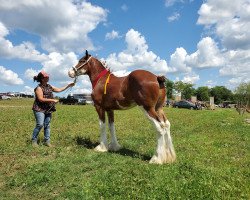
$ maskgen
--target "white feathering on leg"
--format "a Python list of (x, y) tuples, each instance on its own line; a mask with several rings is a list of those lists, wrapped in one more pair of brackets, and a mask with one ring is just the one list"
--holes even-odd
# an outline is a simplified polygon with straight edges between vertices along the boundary
[(114, 151), (118, 151), (121, 147), (118, 142), (116, 136), (114, 123), (112, 122), (113, 123), (109, 123), (109, 128), (111, 135), (111, 142), (109, 146), (109, 150)]
[(100, 125), (100, 143), (97, 147), (96, 146), (94, 150), (100, 152), (106, 152), (108, 151), (107, 138), (106, 129), (106, 125), (104, 121), (103, 123), (100, 119), (99, 123)]

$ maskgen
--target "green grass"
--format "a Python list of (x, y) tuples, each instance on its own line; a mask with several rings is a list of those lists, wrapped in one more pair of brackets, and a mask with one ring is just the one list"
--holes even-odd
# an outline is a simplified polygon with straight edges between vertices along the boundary
[[(218, 109), (214, 111), (194, 111), (182, 109), (164, 108), (171, 123), (171, 132), (177, 156), (177, 160), (174, 164), (154, 165), (147, 163), (154, 153), (156, 145), (156, 135), (152, 125), (138, 107), (125, 111), (115, 111), (115, 122), (118, 139), (123, 148), (118, 152), (97, 153), (93, 149), (99, 140), (99, 131), (98, 118), (93, 106), (71, 106), (57, 105), (57, 112), (53, 114), (53, 118), (51, 130), (51, 138), (54, 148), (48, 148), (40, 144), (38, 149), (31, 148), (30, 139), (35, 123), (34, 117), (31, 109), (33, 100), (23, 99), (22, 100), (0, 101), (0, 199), (193, 199), (250, 199), (250, 125), (244, 122), (245, 117), (250, 119), (250, 115), (239, 116), (234, 109)], [(43, 131), (39, 137), (43, 140)]]

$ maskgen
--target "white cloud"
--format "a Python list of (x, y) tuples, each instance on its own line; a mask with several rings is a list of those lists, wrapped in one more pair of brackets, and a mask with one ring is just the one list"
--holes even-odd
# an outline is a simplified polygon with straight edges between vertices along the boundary
[(181, 80), (185, 83), (188, 83), (193, 84), (199, 80), (200, 80), (199, 75), (195, 74), (191, 74), (193, 75), (188, 75), (184, 76), (183, 80)]
[(227, 76), (236, 77), (238, 76), (242, 78), (242, 79), (249, 78), (250, 70), (250, 50), (232, 50), (224, 53), (224, 57), (228, 59), (227, 60), (225, 67), (224, 65), (220, 70), (220, 74), (223, 76)]
[[(217, 51), (218, 52), (214, 51), (215, 58), (214, 63), (221, 67), (219, 71), (221, 76), (226, 76), (231, 77), (228, 83), (228, 87), (232, 88), (232, 84), (237, 84), (246, 80), (249, 80), (250, 68), (250, 28), (250, 1), (248, 0), (229, 1), (221, 0), (208, 0), (204, 2), (198, 12), (199, 16), (197, 23), (205, 26), (211, 33), (215, 34), (215, 37), (218, 38), (221, 43), (221, 50)], [(218, 64), (221, 62), (223, 64)]]
[(34, 33), (42, 38), (42, 47), (50, 52), (56, 51), (63, 52), (75, 51), (80, 52), (84, 49), (94, 50), (95, 48), (88, 34), (96, 28), (99, 23), (106, 21), (107, 11), (98, 6), (95, 6), (88, 2), (84, 1), (80, 1), (75, 3), (70, 0), (57, 0), (51, 1), (51, 0), (29, 1), (31, 0), (16, 1), (12, 0), (8, 1), (0, 0), (0, 20), (9, 27), (16, 29), (20, 29), (30, 33)]
[(188, 55), (186, 51), (183, 47), (177, 48), (175, 52), (171, 55), (170, 60), (170, 66), (173, 72), (178, 73), (189, 73), (195, 68), (200, 68), (222, 67), (224, 63), (224, 59), (223, 56), (220, 51), (213, 39), (209, 37), (206, 37), (201, 40), (197, 45), (197, 51), (189, 55)]
[(66, 54), (62, 54), (55, 52), (48, 54), (48, 60), (42, 62), (42, 70), (46, 71), (50, 76), (50, 80), (55, 81), (71, 80), (68, 75), (68, 70), (75, 65), (78, 61), (77, 56), (72, 52)]
[(35, 51), (35, 47), (32, 43), (23, 41), (20, 45), (14, 46), (11, 41), (10, 41), (4, 38), (9, 34), (9, 31), (5, 26), (4, 24), (0, 22), (0, 57), (9, 58), (7, 59), (16, 58), (24, 60), (37, 61), (42, 61), (46, 59), (46, 55), (44, 54), (42, 54), (36, 50)]
[(172, 22), (178, 20), (180, 18), (180, 14), (176, 12), (175, 12), (170, 16), (168, 18), (168, 22)]
[(105, 35), (105, 39), (108, 40), (113, 40), (121, 37), (119, 34), (119, 32), (112, 30), (112, 32), (110, 32)]
[(185, 72), (183, 73), (191, 72), (192, 69), (186, 65), (186, 61), (187, 53), (185, 49), (181, 47), (182, 48), (177, 48), (175, 52), (171, 55), (170, 60), (170, 66), (173, 70), (175, 72), (181, 73)]
[(6, 67), (0, 66), (0, 83), (6, 85), (20, 85), (24, 83), (22, 79), (18, 77), (18, 76), (19, 75), (14, 72), (5, 68)]
[(32, 80), (34, 76), (35, 76), (40, 72), (37, 70), (35, 70), (31, 68), (30, 68), (26, 70), (25, 73), (25, 78), (30, 79), (28, 80)]
[(203, 38), (197, 45), (197, 51), (192, 54), (189, 56), (187, 56), (186, 61), (187, 65), (188, 65), (195, 68), (199, 68), (218, 67), (223, 66), (224, 62), (224, 59), (217, 45), (213, 39), (209, 37), (205, 37), (207, 38)]
[(2, 24), (0, 20), (0, 39), (1, 39), (8, 35), (9, 34), (9, 30), (5, 27), (3, 23)]
[(30, 68), (25, 71), (25, 77), (30, 80), (42, 70), (46, 71), (50, 76), (50, 81), (54, 81), (65, 82), (65, 80), (69, 81), (73, 81), (68, 75), (68, 70), (75, 65), (78, 61), (77, 56), (72, 52), (66, 54), (62, 54), (55, 52), (53, 52), (48, 55), (48, 59), (47, 60), (42, 62), (41, 65), (42, 65), (41, 69), (37, 70)]
[(155, 73), (161, 73), (165, 74), (165, 73), (170, 71), (171, 70), (168, 66), (166, 61), (161, 59), (151, 51), (148, 51), (148, 46), (145, 39), (139, 32), (134, 30), (135, 29), (130, 29), (126, 34), (125, 40), (127, 45), (127, 48), (123, 51), (117, 54), (116, 53), (110, 54), (106, 60), (107, 64), (111, 67), (112, 70), (116, 71), (123, 70), (130, 71), (136, 68), (146, 69)]
[(132, 72), (130, 72), (125, 70), (121, 70), (119, 71), (113, 72), (113, 73), (115, 76), (120, 77), (126, 76)]
[(203, 3), (198, 13), (199, 13), (199, 17), (197, 23), (204, 25), (208, 27), (214, 28), (216, 35), (220, 37), (221, 41), (225, 48), (230, 49), (250, 49), (250, 28), (249, 30), (250, 24), (250, 4), (249, 0), (226, 1), (224, 0), (209, 0)]

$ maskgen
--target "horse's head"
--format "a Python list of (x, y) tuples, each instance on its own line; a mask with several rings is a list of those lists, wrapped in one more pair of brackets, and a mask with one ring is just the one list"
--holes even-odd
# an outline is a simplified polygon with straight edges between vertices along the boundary
[(90, 59), (92, 58), (90, 54), (89, 55), (87, 49), (86, 52), (85, 56), (82, 57), (79, 61), (77, 65), (73, 67), (68, 72), (69, 77), (73, 78), (77, 76), (86, 74), (88, 72), (89, 64)]

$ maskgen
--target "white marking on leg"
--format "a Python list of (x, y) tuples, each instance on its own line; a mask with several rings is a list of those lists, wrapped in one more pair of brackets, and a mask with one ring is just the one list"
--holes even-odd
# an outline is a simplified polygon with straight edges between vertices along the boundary
[(104, 121), (103, 123), (100, 119), (99, 123), (100, 127), (100, 143), (96, 148), (95, 146), (95, 151), (101, 152), (105, 152), (108, 151), (107, 138), (106, 129), (106, 125)]
[(170, 129), (171, 125), (169, 121), (167, 119), (166, 124), (166, 132), (165, 137), (167, 148), (167, 162), (170, 163), (174, 162), (176, 158), (175, 150), (174, 149), (171, 136), (170, 131)]
[(157, 142), (156, 155), (155, 155), (151, 158), (150, 163), (158, 163), (156, 164), (170, 163), (174, 162), (176, 158), (176, 156), (172, 142), (171, 136), (170, 133), (170, 123), (168, 120), (165, 122), (159, 122), (153, 118), (149, 116), (147, 112), (143, 109), (142, 109), (151, 122), (153, 122), (154, 125), (157, 131)]
[(121, 147), (118, 142), (117, 139), (115, 131), (115, 127), (113, 122), (111, 123), (109, 123), (109, 128), (111, 135), (111, 142), (109, 146), (109, 150), (114, 151), (118, 151)]

